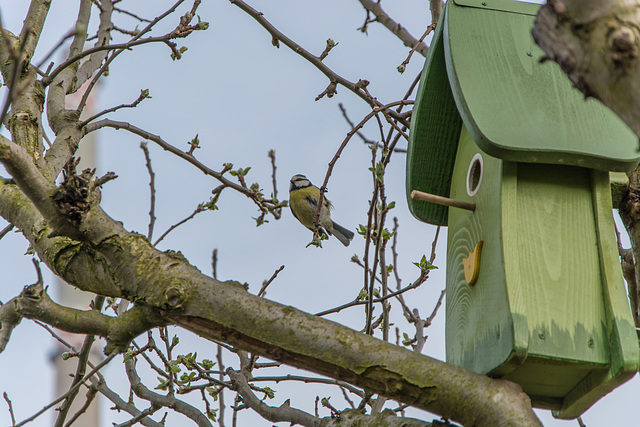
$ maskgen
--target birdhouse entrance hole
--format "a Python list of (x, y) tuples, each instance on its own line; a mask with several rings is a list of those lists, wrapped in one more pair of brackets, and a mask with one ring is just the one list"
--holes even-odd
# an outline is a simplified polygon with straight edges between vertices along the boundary
[(471, 160), (467, 174), (467, 181), (466, 189), (469, 196), (474, 196), (477, 192), (479, 188), (482, 181), (482, 167), (483, 163), (481, 154), (477, 153)]

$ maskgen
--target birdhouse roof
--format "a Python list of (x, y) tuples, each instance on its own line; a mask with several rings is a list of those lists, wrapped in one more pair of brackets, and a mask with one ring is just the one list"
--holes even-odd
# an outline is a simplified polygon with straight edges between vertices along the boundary
[[(539, 5), (506, 0), (452, 0), (446, 4), (433, 38), (419, 87), (412, 117), (407, 162), (407, 196), (413, 189), (448, 197), (459, 135), (463, 123), (481, 150), (488, 154), (508, 161), (570, 165), (610, 171), (629, 171), (639, 163), (638, 139), (617, 116), (595, 99), (588, 99), (571, 84), (558, 65), (549, 61), (540, 63), (543, 53), (533, 40), (531, 32)], [(410, 209), (416, 218), (429, 223), (446, 225), (448, 207), (409, 198)]]

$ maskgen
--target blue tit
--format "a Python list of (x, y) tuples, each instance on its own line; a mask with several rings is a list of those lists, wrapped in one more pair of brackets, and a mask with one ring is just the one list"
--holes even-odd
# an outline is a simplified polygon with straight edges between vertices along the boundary
[[(315, 186), (303, 175), (298, 174), (293, 176), (290, 181), (290, 190), (289, 205), (293, 214), (297, 220), (310, 230), (314, 230), (314, 224), (320, 192), (319, 188)], [(353, 238), (354, 233), (331, 220), (330, 215), (331, 204), (325, 197), (319, 216), (319, 230), (320, 234), (326, 236), (326, 234), (335, 236), (343, 245), (348, 246)]]

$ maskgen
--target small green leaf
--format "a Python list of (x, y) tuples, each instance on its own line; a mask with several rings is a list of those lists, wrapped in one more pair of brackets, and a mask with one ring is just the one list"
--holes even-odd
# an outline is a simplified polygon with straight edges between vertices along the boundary
[(381, 183), (383, 182), (384, 178), (385, 167), (383, 163), (379, 161), (376, 165), (374, 173), (377, 180)]
[(199, 15), (195, 15), (197, 16), (198, 23), (195, 29), (198, 30), (207, 30), (209, 27), (209, 23), (205, 21), (201, 21), (201, 19)]
[(272, 399), (275, 397), (275, 391), (268, 387), (265, 387), (265, 388), (261, 390), (264, 392), (265, 396), (265, 398)]
[(217, 401), (217, 397), (219, 393), (218, 389), (217, 389), (214, 387), (205, 387), (205, 391), (207, 391), (207, 393)]
[(188, 144), (192, 146), (195, 150), (195, 148), (200, 148), (200, 145), (199, 136), (197, 133), (196, 135)]
[(206, 370), (210, 370), (216, 363), (211, 360), (207, 359), (203, 359), (202, 362), (198, 363), (199, 366)]
[(426, 255), (423, 255), (423, 256), (419, 262), (414, 262), (413, 264), (415, 265), (423, 271), (433, 270), (434, 269), (438, 269), (438, 267), (434, 265), (428, 260), (426, 259)]
[(159, 385), (155, 387), (155, 389), (160, 390), (167, 390), (168, 386), (168, 380), (162, 377), (157, 377), (158, 381), (159, 381)]

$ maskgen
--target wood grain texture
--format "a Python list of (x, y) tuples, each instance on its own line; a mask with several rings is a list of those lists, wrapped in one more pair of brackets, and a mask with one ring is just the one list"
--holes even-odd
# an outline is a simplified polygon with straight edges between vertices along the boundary
[(448, 5), (446, 5), (435, 32), (420, 82), (412, 115), (406, 164), (406, 186), (407, 200), (411, 213), (419, 220), (436, 225), (447, 225), (448, 207), (425, 201), (412, 199), (410, 195), (413, 190), (429, 193), (444, 197), (449, 197), (451, 177), (462, 121), (455, 105), (446, 72), (442, 37), (443, 21)]
[[(530, 396), (535, 406), (557, 410), (557, 416), (565, 418), (578, 416), (601, 397), (629, 378), (638, 367), (638, 347), (618, 263), (608, 173), (570, 166), (525, 164), (504, 161), (483, 154), (463, 125), (453, 176), (451, 198), (476, 203), (476, 212), (451, 208), (449, 214), (449, 232), (447, 262), (447, 314), (446, 325), (447, 361), (484, 373), (518, 382)], [(466, 284), (462, 259), (467, 256), (479, 240), (484, 241), (477, 283), (473, 287)], [(484, 166), (482, 184), (473, 198), (467, 194), (466, 181), (469, 164), (476, 153), (482, 153)]]
[(606, 314), (606, 323), (610, 362), (609, 369), (605, 372), (592, 372), (565, 397), (562, 408), (554, 415), (561, 418), (576, 418), (583, 408), (587, 408), (595, 401), (634, 376), (638, 369), (640, 356), (637, 337), (627, 297), (618, 256), (614, 222), (611, 211), (610, 174), (598, 171), (591, 171), (593, 202), (593, 208), (596, 219), (600, 258), (600, 268), (603, 285), (602, 297)]
[[(509, 287), (509, 301), (512, 312), (526, 316), (529, 329), (529, 354), (601, 364), (609, 363), (603, 322), (605, 318), (602, 294), (598, 245), (595, 220), (592, 207), (590, 170), (569, 166), (517, 164), (517, 200), (515, 206), (503, 206), (506, 211), (504, 239), (516, 239), (517, 251), (505, 254), (505, 265)], [(513, 258), (517, 258), (517, 268), (513, 267)]]
[[(467, 194), (466, 187), (467, 172), (472, 158), (480, 151), (463, 125), (451, 188), (451, 197), (457, 200), (477, 203), (475, 212), (451, 208), (449, 214), (449, 228), (447, 258), (447, 314), (445, 326), (447, 361), (460, 365), (477, 372), (487, 373), (509, 358), (513, 350), (514, 344), (502, 258), (500, 226), (501, 222), (500, 199), (501, 161), (481, 153), (483, 157), (483, 172), (482, 182), (475, 196), (471, 197)], [(474, 286), (468, 285), (464, 277), (463, 262), (479, 240), (484, 240), (477, 281)]]
[(596, 100), (584, 99), (584, 95), (574, 88), (556, 64), (538, 62), (544, 53), (534, 42), (530, 33), (535, 16), (519, 13), (512, 13), (475, 7), (464, 7), (453, 4), (448, 7), (444, 32), (444, 48), (447, 70), (455, 101), (466, 125), (478, 144), (486, 153), (510, 161), (574, 165), (603, 170), (626, 171), (633, 169), (640, 159), (637, 149), (637, 139), (631, 131), (618, 117)]

